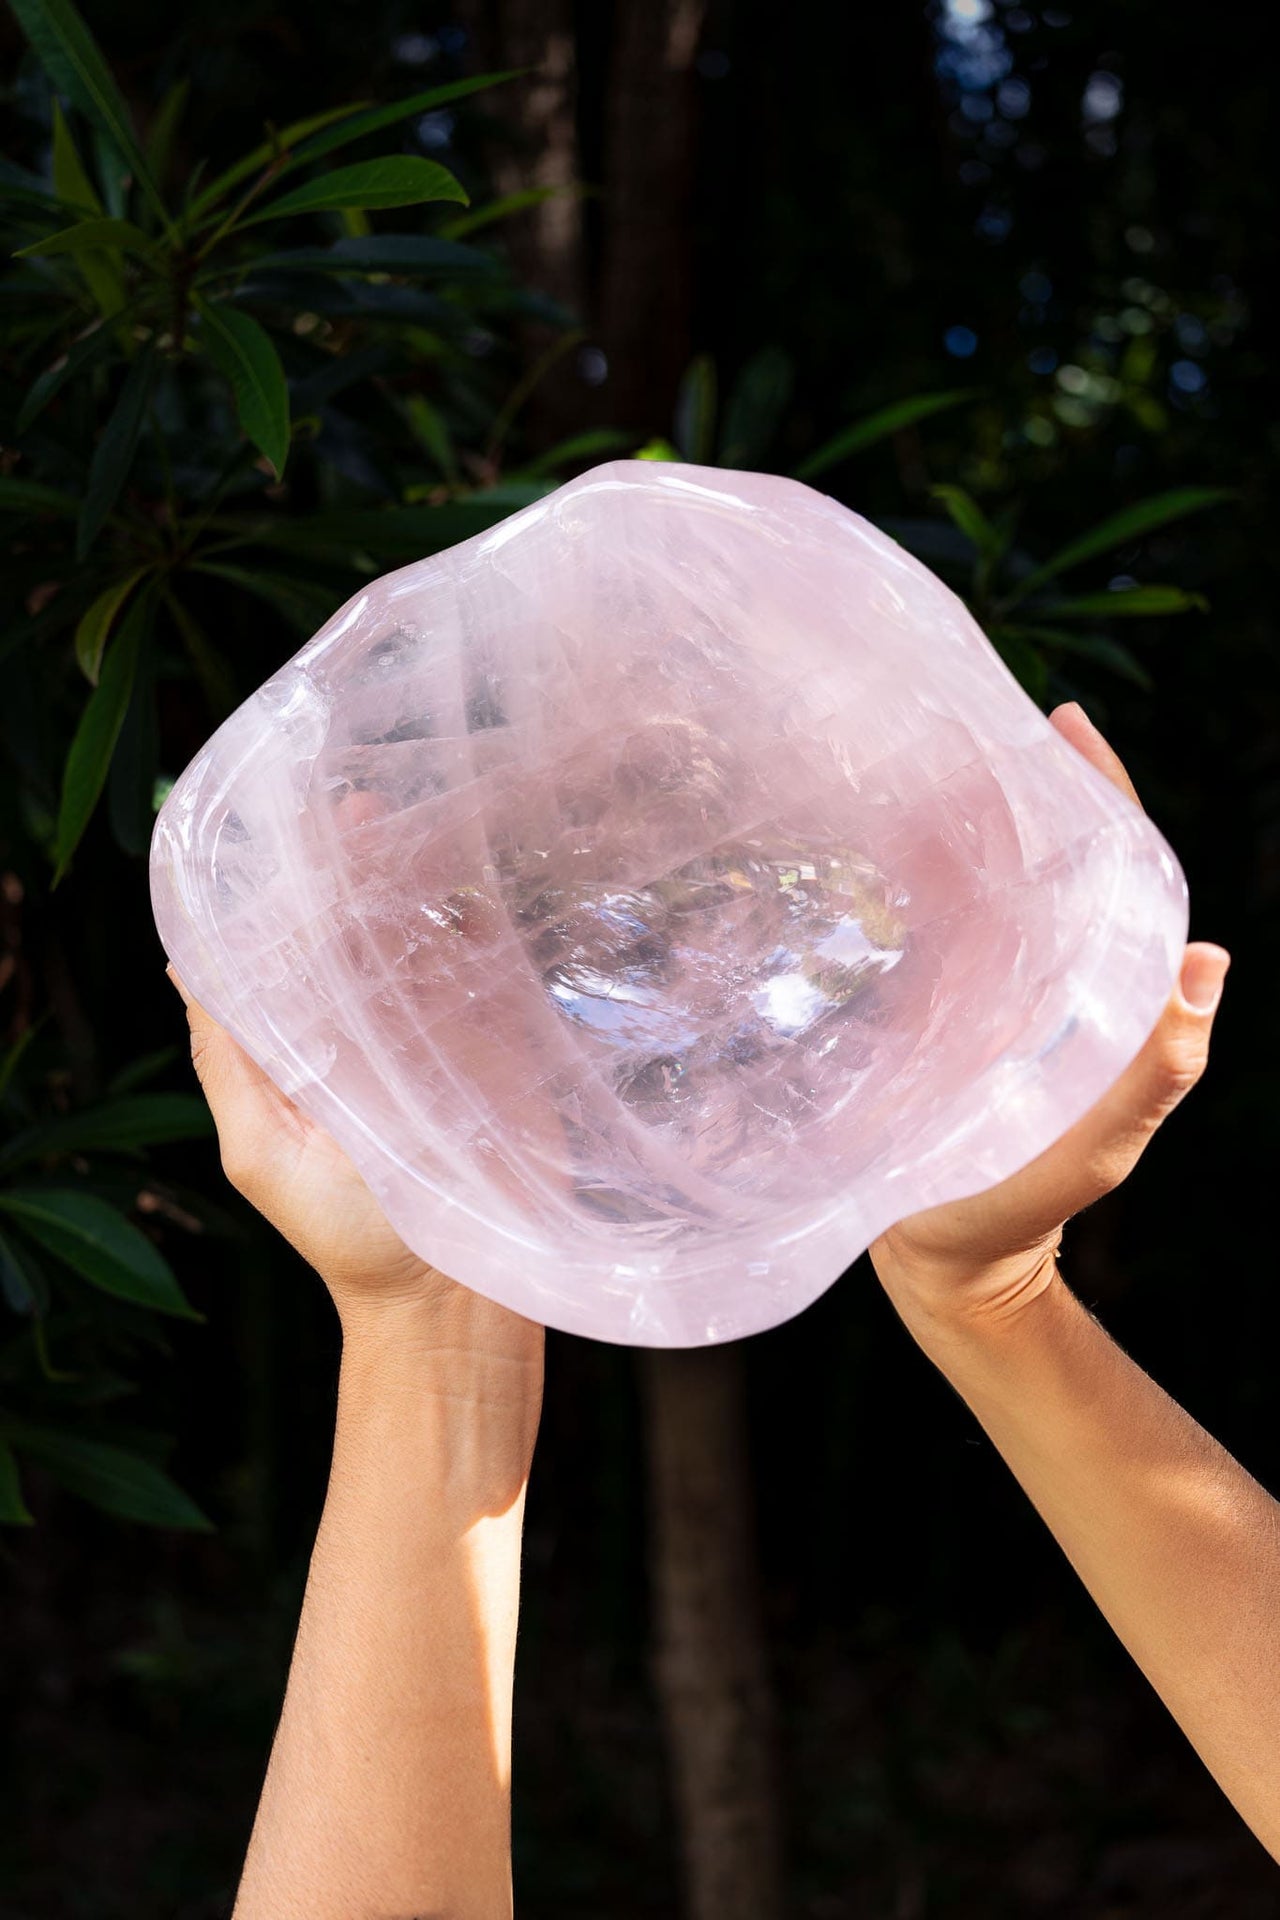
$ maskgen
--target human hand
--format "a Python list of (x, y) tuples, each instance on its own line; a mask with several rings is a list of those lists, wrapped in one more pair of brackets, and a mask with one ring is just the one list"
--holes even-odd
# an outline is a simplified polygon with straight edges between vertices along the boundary
[[(899, 1313), (918, 1336), (931, 1327), (990, 1325), (1016, 1314), (1056, 1281), (1056, 1256), (1066, 1220), (1119, 1184), (1128, 1175), (1161, 1123), (1199, 1079), (1206, 1065), (1213, 1018), (1231, 957), (1220, 947), (1196, 942), (1186, 948), (1179, 981), (1152, 1035), (1119, 1080), (1072, 1129), (1020, 1172), (983, 1193), (914, 1215), (889, 1229), (869, 1249), (877, 1274)], [(1138, 802), (1123, 763), (1075, 703), (1058, 708), (1050, 717), (1055, 729), (1121, 790)]]
[(510, 1728), (522, 1517), (541, 1404), (543, 1328), (455, 1283), (404, 1246), (345, 1152), (291, 1102), (169, 971), (187, 1006), (195, 1067), (212, 1111), (228, 1179), (322, 1275), (342, 1320), (343, 1344), (329, 1485), (306, 1588), (287, 1692), (235, 1907), (236, 1920), (338, 1919), (358, 1911), (510, 1913)]
[(296, 1107), (227, 1032), (194, 1000), (170, 967), (169, 973), (187, 1008), (194, 1065), (217, 1126), (223, 1167), (229, 1181), (316, 1269), (330, 1291), (347, 1336), (393, 1327), (397, 1343), (446, 1355), (514, 1362), (540, 1375), (543, 1329), (457, 1284), (410, 1250), (394, 1231), (350, 1159), (327, 1134)]

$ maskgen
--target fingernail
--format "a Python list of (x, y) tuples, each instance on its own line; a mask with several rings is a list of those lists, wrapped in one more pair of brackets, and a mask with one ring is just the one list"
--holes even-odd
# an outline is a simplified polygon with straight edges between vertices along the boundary
[(1198, 1012), (1209, 1012), (1216, 1008), (1221, 996), (1225, 979), (1230, 963), (1230, 956), (1223, 949), (1214, 947), (1199, 947), (1188, 950), (1183, 963), (1180, 980), (1181, 994), (1188, 1005)]

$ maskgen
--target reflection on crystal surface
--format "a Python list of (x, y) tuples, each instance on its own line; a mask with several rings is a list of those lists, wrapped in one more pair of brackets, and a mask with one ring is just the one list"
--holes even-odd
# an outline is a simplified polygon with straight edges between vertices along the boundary
[(777, 1323), (816, 1296), (893, 1219), (998, 1181), (1041, 1151), (1101, 1093), (1142, 1043), (1167, 995), (1185, 931), (1185, 892), (1173, 857), (1145, 818), (1079, 760), (1022, 694), (953, 595), (873, 528), (793, 481), (623, 462), (582, 477), (478, 540), (372, 583), (218, 732), (175, 786), (157, 823), (151, 875), (161, 937), (189, 987), (351, 1157), (408, 1243), (456, 1277), (531, 1316), (586, 1334), (667, 1345), (727, 1338)]
[[(854, 854), (755, 842), (721, 847), (643, 889), (541, 887), (516, 910), (527, 947), (555, 1010), (586, 1033), (607, 1085), (642, 1125), (665, 1129), (695, 1168), (733, 1178), (749, 1139), (788, 1137), (823, 1110), (822, 1083), (866, 1056), (858, 1041), (879, 1007), (875, 988), (901, 959), (906, 936), (900, 909), (907, 903), (870, 864)], [(653, 1212), (635, 1191), (609, 1196), (618, 1218)], [(605, 1196), (589, 1174), (574, 1181), (579, 1201), (599, 1213)], [(698, 1218), (685, 1196), (667, 1189), (662, 1214)], [(761, 1098), (767, 1077), (773, 1102)]]
[(755, 842), (720, 847), (642, 889), (541, 885), (518, 888), (515, 914), (528, 953), (557, 1012), (589, 1036), (605, 1077), (622, 1102), (648, 1126), (665, 1126), (687, 1143), (698, 1164), (707, 1159), (698, 1142), (708, 1114), (715, 1112), (721, 1146), (747, 1127), (771, 1120), (756, 1098), (762, 1063), (796, 1067), (809, 1079), (820, 1073), (817, 1062), (864, 1025), (877, 1005), (875, 989), (903, 957), (905, 897), (855, 853)]

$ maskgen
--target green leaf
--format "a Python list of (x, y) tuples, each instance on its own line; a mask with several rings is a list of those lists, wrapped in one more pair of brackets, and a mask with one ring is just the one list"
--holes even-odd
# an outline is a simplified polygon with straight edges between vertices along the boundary
[(389, 343), (378, 343), (362, 349), (323, 356), (312, 364), (312, 369), (291, 385), (291, 402), (294, 414), (299, 419), (316, 414), (336, 397), (354, 386), (364, 385), (367, 393), (374, 382), (380, 382), (384, 376), (400, 370), (403, 361)]
[(29, 1048), (33, 1043), (48, 1016), (47, 1015), (25, 1026), (0, 1058), (0, 1101), (7, 1094), (9, 1087)]
[(568, 194), (583, 195), (587, 190), (575, 184), (565, 184), (522, 189), (505, 194), (482, 206), (450, 219), (440, 230), (443, 237), (456, 240), (496, 222)]
[(637, 449), (632, 457), (639, 460), (669, 463), (680, 463), (682, 459), (681, 451), (669, 441), (661, 437), (655, 437), (650, 439)]
[(181, 1057), (181, 1050), (175, 1046), (169, 1046), (144, 1055), (127, 1063), (109, 1082), (108, 1092), (114, 1096), (132, 1092), (135, 1088), (169, 1068)]
[(24, 1423), (10, 1423), (10, 1437), (24, 1456), (45, 1469), (62, 1486), (107, 1513), (147, 1525), (185, 1531), (212, 1532), (211, 1522), (192, 1501), (156, 1463), (110, 1443)]
[(213, 720), (220, 723), (237, 705), (235, 681), (229, 664), (187, 607), (173, 594), (165, 592), (165, 604), (178, 630), (186, 655)]
[(154, 635), (149, 635), (142, 645), (130, 698), (110, 764), (107, 787), (107, 809), (112, 835), (119, 848), (136, 860), (146, 856), (155, 822), (154, 796), (159, 772), (159, 732), (156, 704)]
[(55, 886), (60, 881), (81, 838), (101, 794), (131, 694), (142, 639), (152, 612), (150, 591), (145, 590), (133, 601), (117, 638), (107, 653), (98, 682), (81, 716), (65, 763), (55, 843)]
[(0, 474), (0, 511), (19, 513), (40, 512), (55, 512), (64, 516), (74, 516), (79, 510), (79, 503), (74, 496), (43, 484)]
[(1103, 619), (1173, 615), (1193, 610), (1208, 611), (1208, 601), (1203, 595), (1176, 587), (1161, 585), (1144, 585), (1091, 594), (1043, 604), (1035, 610), (1051, 619)]
[(695, 357), (682, 377), (675, 405), (674, 438), (685, 460), (698, 465), (710, 464), (713, 455), (717, 398), (717, 380), (714, 360), (706, 354)]
[(286, 170), (309, 163), (353, 141), (519, 76), (520, 70), (507, 70), (446, 83), (386, 105), (364, 110), (299, 145)]
[(242, 227), (301, 214), (352, 208), (392, 208), (434, 201), (452, 201), (467, 205), (468, 195), (456, 178), (438, 163), (413, 156), (391, 156), (338, 169), (297, 188), (245, 217)]
[(50, 190), (46, 180), (0, 156), (0, 201), (12, 206), (60, 213), (64, 217), (85, 209), (75, 204), (68, 204)]
[(239, 421), (246, 435), (270, 463), (278, 480), (282, 476), (288, 456), (290, 431), (289, 399), (286, 379), (277, 351), (265, 330), (252, 317), (226, 305), (216, 305), (196, 296), (195, 305), (202, 321), (202, 337), (212, 361), (232, 386)]
[(423, 395), (409, 395), (405, 402), (405, 409), (416, 437), (434, 461), (445, 479), (452, 483), (456, 481), (459, 469), (449, 430), (443, 418)]
[(251, 263), (253, 273), (291, 271), (347, 274), (373, 273), (415, 277), (440, 277), (454, 279), (478, 275), (492, 277), (499, 273), (499, 263), (488, 253), (433, 236), (388, 234), (346, 237), (325, 248), (304, 248), (287, 250), (256, 258)]
[(15, 258), (42, 257), (64, 254), (101, 256), (116, 252), (130, 252), (144, 256), (155, 263), (163, 259), (162, 250), (144, 233), (128, 220), (94, 216), (69, 227), (63, 228), (19, 250)]
[(1166, 492), (1124, 508), (1072, 542), (1021, 581), (1005, 598), (1005, 605), (1012, 605), (1034, 591), (1042, 584), (1086, 560), (1133, 541), (1165, 525), (1234, 497), (1228, 489), (1205, 487), (1186, 487)]
[[(549, 481), (513, 482), (436, 506), (341, 510), (281, 518), (257, 524), (228, 521), (222, 524), (242, 530), (247, 539), (312, 561), (365, 554), (375, 561), (392, 561), (440, 551), (500, 522), (514, 511), (553, 490)], [(222, 574), (253, 591), (260, 575), (201, 561), (198, 570)], [(282, 582), (291, 590), (301, 590), (302, 582)]]
[(1048, 666), (1034, 643), (1024, 635), (1012, 629), (998, 629), (991, 636), (992, 642), (1002, 659), (1027, 693), (1039, 704), (1043, 704), (1048, 688)]
[(296, 631), (309, 637), (335, 610), (341, 596), (320, 584), (253, 568), (244, 568), (220, 562), (202, 561), (193, 564), (192, 571), (227, 581), (267, 603)]
[(55, 96), (52, 106), (52, 169), (54, 192), (58, 199), (90, 214), (102, 214), (101, 201), (85, 171), (59, 102)]
[(56, 364), (37, 377), (28, 392), (16, 420), (16, 431), (22, 435), (65, 383), (103, 357), (116, 344), (112, 329), (97, 324), (93, 330), (74, 342)]
[(94, 38), (71, 0), (11, 0), (12, 9), (23, 31), (54, 84), (111, 141), (157, 212), (168, 221), (164, 206), (133, 133), (127, 109)]
[(1104, 635), (1085, 634), (1046, 627), (1017, 625), (997, 627), (995, 637), (999, 645), (1002, 637), (1009, 637), (1015, 645), (1025, 642), (1092, 660), (1145, 691), (1151, 691), (1152, 677), (1128, 648)]
[(149, 1309), (185, 1319), (200, 1319), (186, 1300), (169, 1263), (159, 1251), (121, 1212), (94, 1194), (76, 1189), (34, 1188), (0, 1190), (0, 1209), (19, 1221), (32, 1238), (101, 1291)]
[(113, 625), (134, 587), (148, 572), (148, 568), (140, 568), (106, 588), (91, 605), (80, 619), (75, 633), (74, 648), (76, 660), (91, 686), (97, 686), (103, 653)]
[(952, 485), (938, 485), (931, 488), (932, 496), (939, 501), (956, 527), (969, 539), (982, 557), (988, 561), (998, 556), (1006, 544), (1005, 538), (989, 519), (975, 500), (962, 488)]
[(127, 201), (133, 178), (128, 165), (111, 139), (99, 129), (93, 128), (92, 139), (97, 175), (102, 184), (102, 193), (105, 212), (113, 218), (126, 218)]
[(150, 345), (139, 353), (127, 373), (114, 409), (95, 448), (77, 528), (76, 558), (83, 561), (113, 509), (131, 468), (144, 421), (155, 368), (155, 351)]
[(352, 117), (362, 109), (363, 103), (348, 103), (292, 123), (244, 155), (210, 183), (191, 201), (187, 209), (187, 220), (195, 224), (233, 189), (255, 173), (282, 159), (308, 135), (339, 120)]
[(190, 92), (190, 80), (184, 75), (168, 88), (154, 117), (147, 139), (147, 161), (156, 180), (161, 182), (167, 170), (177, 129), (185, 112)]
[(566, 465), (601, 454), (619, 452), (634, 446), (638, 435), (612, 428), (600, 428), (583, 432), (565, 439), (521, 468), (522, 477), (537, 478), (554, 473)]
[(823, 444), (792, 470), (794, 478), (809, 481), (853, 455), (923, 419), (956, 406), (973, 397), (971, 388), (916, 395), (894, 402), (852, 423)]
[(415, 115), (421, 114), (519, 75), (517, 69), (446, 83), (387, 105), (373, 108), (357, 101), (290, 125), (252, 151), (208, 185), (190, 205), (189, 217), (197, 221), (253, 172), (275, 165), (278, 178), (345, 145)]
[(462, 306), (424, 289), (390, 281), (381, 282), (354, 276), (318, 276), (302, 284), (281, 284), (266, 276), (260, 281), (251, 276), (237, 292), (237, 305), (261, 301), (270, 306), (305, 311), (343, 321), (389, 322), (392, 339), (403, 346), (416, 347), (426, 338), (423, 359), (439, 359), (442, 354), (441, 332), (461, 333)]
[(794, 369), (789, 356), (779, 348), (765, 348), (743, 367), (728, 401), (717, 463), (730, 467), (753, 467), (764, 460), (779, 426), (793, 387)]
[(48, 1282), (34, 1257), (17, 1238), (0, 1233), (0, 1290), (12, 1311), (30, 1317), (38, 1317), (47, 1312), (49, 1304)]
[(214, 1128), (207, 1104), (198, 1095), (179, 1093), (153, 1093), (119, 1097), (29, 1128), (0, 1147), (0, 1167), (9, 1168), (59, 1154), (104, 1151), (130, 1152), (166, 1143), (212, 1136)]
[(0, 1524), (25, 1526), (33, 1524), (33, 1518), (26, 1506), (24, 1501), (15, 1457), (11, 1448), (5, 1440), (0, 1439)]

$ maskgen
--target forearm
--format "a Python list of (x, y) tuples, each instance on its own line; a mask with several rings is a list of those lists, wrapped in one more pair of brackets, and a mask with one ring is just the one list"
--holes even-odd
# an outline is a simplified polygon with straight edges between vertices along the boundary
[(423, 1352), (403, 1322), (346, 1339), (330, 1488), (313, 1556), (285, 1702), (236, 1908), (236, 1920), (407, 1920), (408, 1916), (448, 1916), (448, 1920), (498, 1920), (510, 1913), (509, 1820), (510, 1719), (522, 1511), (541, 1386), (536, 1367), (513, 1357)]
[(1046, 1521), (1104, 1613), (1233, 1802), (1269, 1850), (1280, 1858), (1280, 1507), (1237, 1463), (1117, 1347), (1057, 1278), (1016, 1314), (978, 1324), (945, 1315), (906, 1315), (914, 1336), (965, 1399)]

